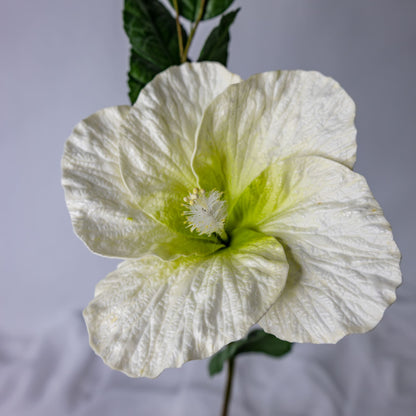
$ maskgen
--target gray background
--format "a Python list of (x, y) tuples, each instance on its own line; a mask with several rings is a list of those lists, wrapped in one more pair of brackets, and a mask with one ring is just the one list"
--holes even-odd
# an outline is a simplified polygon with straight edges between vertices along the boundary
[[(167, 370), (157, 380), (132, 379), (108, 369), (89, 349), (80, 311), (92, 297), (95, 284), (114, 268), (118, 262), (91, 254), (73, 233), (60, 184), (60, 163), (64, 142), (77, 122), (103, 107), (128, 103), (126, 81), (128, 46), (121, 22), (122, 0), (2, 0), (0, 4), (0, 187), (1, 191), (0, 274), (0, 415), (214, 415), (219, 413), (223, 376), (208, 379), (205, 362), (190, 362), (181, 369)], [(402, 267), (404, 283), (398, 291), (398, 301), (387, 311), (381, 324), (368, 335), (350, 336), (334, 346), (297, 345), (291, 356), (281, 361), (257, 355), (238, 359), (232, 415), (414, 415), (416, 407), (415, 253), (414, 248), (415, 225), (416, 87), (416, 2), (412, 0), (241, 0), (234, 3), (242, 9), (232, 30), (229, 69), (245, 77), (254, 73), (277, 69), (315, 69), (338, 80), (357, 103), (358, 159), (355, 169), (366, 177), (373, 192), (383, 208), (403, 255)], [(193, 51), (194, 57), (215, 21), (201, 25)]]

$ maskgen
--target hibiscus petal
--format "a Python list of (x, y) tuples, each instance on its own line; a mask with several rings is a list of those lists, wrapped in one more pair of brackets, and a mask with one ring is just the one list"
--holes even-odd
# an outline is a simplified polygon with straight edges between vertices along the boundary
[(231, 84), (242, 81), (239, 77), (231, 73), (220, 64), (204, 62), (171, 67), (154, 78), (141, 92), (133, 110), (127, 118), (123, 128), (120, 143), (121, 170), (125, 182), (145, 212), (174, 229), (184, 230), (180, 206), (183, 199), (196, 185), (196, 180), (191, 168), (191, 160), (195, 145), (196, 131), (206, 108), (215, 97)]
[(107, 108), (94, 114), (77, 125), (66, 143), (62, 161), (63, 177), (62, 181), (65, 191), (65, 197), (75, 232), (88, 246), (94, 252), (111, 257), (136, 258), (147, 253), (154, 253), (166, 259), (176, 257), (181, 254), (207, 254), (217, 249), (218, 245), (198, 240), (189, 240), (182, 235), (173, 232), (165, 226), (153, 220), (140, 209), (122, 179), (118, 161), (118, 142), (120, 126), (131, 107), (125, 106)]
[(90, 336), (90, 344), (109, 366), (134, 377), (140, 376), (157, 377), (164, 368), (181, 366), (185, 361), (208, 357), (228, 343), (244, 336), (252, 325), (257, 322), (277, 298), (285, 284), (288, 267), (283, 248), (277, 240), (249, 230), (241, 230), (232, 237), (231, 246), (207, 257), (187, 257), (168, 262), (149, 256), (136, 261), (130, 260), (124, 262), (113, 272), (97, 285), (95, 297), (85, 310), (84, 315)]
[[(385, 219), (380, 207), (372, 195), (364, 178), (341, 164), (324, 158), (312, 157), (293, 158), (271, 165), (245, 191), (235, 206), (234, 220), (243, 225), (253, 227), (266, 234), (275, 236), (284, 245), (290, 268), (286, 287), (272, 308), (259, 323), (267, 331), (285, 340), (296, 342), (334, 343), (349, 333), (361, 333), (370, 330), (380, 321), (385, 310), (395, 299), (395, 288), (402, 282), (399, 266), (400, 254), (392, 236), (389, 224)], [(250, 212), (244, 219), (243, 211)]]
[(350, 167), (354, 165), (356, 148), (354, 120), (355, 106), (352, 100), (336, 81), (317, 72), (295, 71), (277, 71), (259, 74), (229, 88), (215, 99), (206, 110), (200, 128), (193, 165), (202, 187), (209, 188), (217, 187), (225, 191), (231, 205), (249, 183), (273, 161), (295, 155), (319, 155), (338, 161)]

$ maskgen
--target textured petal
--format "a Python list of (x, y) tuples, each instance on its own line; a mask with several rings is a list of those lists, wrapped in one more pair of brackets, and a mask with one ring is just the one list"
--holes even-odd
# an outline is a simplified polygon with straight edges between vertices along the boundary
[[(348, 333), (360, 333), (370, 330), (380, 321), (385, 310), (395, 299), (395, 289), (401, 282), (399, 265), (400, 254), (393, 240), (391, 230), (378, 204), (373, 197), (364, 178), (341, 164), (324, 158), (311, 156), (288, 159), (270, 166), (246, 190), (235, 206), (234, 221), (274, 236), (284, 245), (290, 266), (287, 285), (275, 304), (260, 322), (264, 329), (285, 340), (297, 342), (334, 343)], [(247, 213), (245, 220), (243, 212)]]
[(120, 126), (131, 107), (121, 106), (101, 110), (78, 124), (67, 141), (62, 161), (63, 177), (62, 181), (65, 191), (65, 197), (75, 232), (93, 252), (112, 257), (135, 258), (147, 253), (153, 253), (170, 259), (181, 254), (209, 253), (217, 249), (217, 245), (196, 240), (190, 240), (179, 234), (175, 233), (142, 212), (122, 180), (118, 160), (118, 140), (120, 132)]
[(129, 259), (97, 285), (95, 297), (84, 312), (92, 347), (110, 367), (120, 370), (133, 377), (141, 376), (156, 377), (164, 368), (181, 366), (186, 361), (210, 356), (226, 344), (245, 335), (249, 329), (264, 314), (279, 295), (285, 283), (288, 268), (283, 248), (276, 239), (248, 230), (241, 230), (232, 237), (232, 246), (206, 257), (188, 257), (165, 263), (156, 257), (145, 257), (135, 261)]
[(231, 204), (251, 181), (273, 161), (295, 155), (319, 155), (338, 161), (352, 168), (356, 149), (354, 120), (355, 112), (354, 103), (337, 82), (316, 72), (294, 71), (278, 71), (255, 75), (247, 80), (230, 87), (213, 101), (207, 109), (201, 123), (193, 165), (201, 186), (207, 188), (216, 187), (226, 192), (227, 198)]
[(237, 76), (231, 73), (218, 63), (206, 63), (186, 64), (168, 69), (154, 78), (142, 91), (132, 111), (124, 123), (120, 145), (121, 169), (124, 180), (144, 211), (173, 228), (183, 229), (183, 222), (180, 217), (182, 200), (197, 184), (191, 168), (191, 160), (195, 145), (196, 132), (206, 107), (220, 93), (231, 84), (242, 80)]

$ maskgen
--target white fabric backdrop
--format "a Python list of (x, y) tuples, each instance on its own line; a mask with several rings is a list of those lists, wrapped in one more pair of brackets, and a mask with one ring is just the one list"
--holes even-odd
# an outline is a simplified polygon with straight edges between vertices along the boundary
[[(73, 235), (60, 184), (60, 160), (65, 139), (78, 121), (103, 107), (127, 103), (125, 77), (128, 59), (128, 46), (121, 24), (122, 1), (84, 0), (27, 0), (21, 1), (3, 0), (0, 5), (0, 154), (1, 218), (0, 249), (0, 415), (44, 415), (214, 415), (219, 413), (224, 379), (222, 375), (209, 379), (205, 361), (188, 363), (181, 369), (167, 370), (157, 380), (132, 379), (109, 369), (90, 351), (80, 311), (92, 297), (95, 284), (115, 267), (116, 261), (95, 256)], [(413, 245), (416, 229), (415, 158), (416, 56), (416, 2), (412, 0), (353, 0), (342, 2), (330, 0), (235, 0), (242, 9), (233, 28), (229, 68), (244, 77), (271, 69), (316, 69), (337, 79), (357, 103), (358, 153), (357, 171), (365, 175), (375, 196), (381, 204), (403, 255), (404, 284), (398, 291), (398, 301), (388, 310), (382, 323), (368, 335), (350, 336), (333, 346), (297, 345), (289, 357), (279, 361), (260, 355), (247, 355), (237, 359), (237, 370), (231, 415), (326, 416), (408, 416), (416, 414), (416, 330), (415, 326), (416, 264)], [(199, 50), (202, 40), (215, 22), (202, 27), (194, 52)]]

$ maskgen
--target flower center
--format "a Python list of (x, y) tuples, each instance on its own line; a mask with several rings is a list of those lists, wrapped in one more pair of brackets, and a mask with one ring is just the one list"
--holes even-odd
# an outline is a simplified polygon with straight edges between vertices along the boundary
[(188, 196), (184, 197), (185, 204), (182, 204), (186, 209), (182, 215), (186, 216), (188, 220), (184, 222), (191, 231), (195, 230), (201, 235), (205, 234), (208, 235), (215, 234), (222, 240), (226, 241), (228, 239), (224, 229), (224, 225), (226, 218), (227, 210), (225, 201), (221, 200), (222, 192), (215, 190), (213, 190), (207, 193), (203, 189), (195, 188), (193, 190)]

